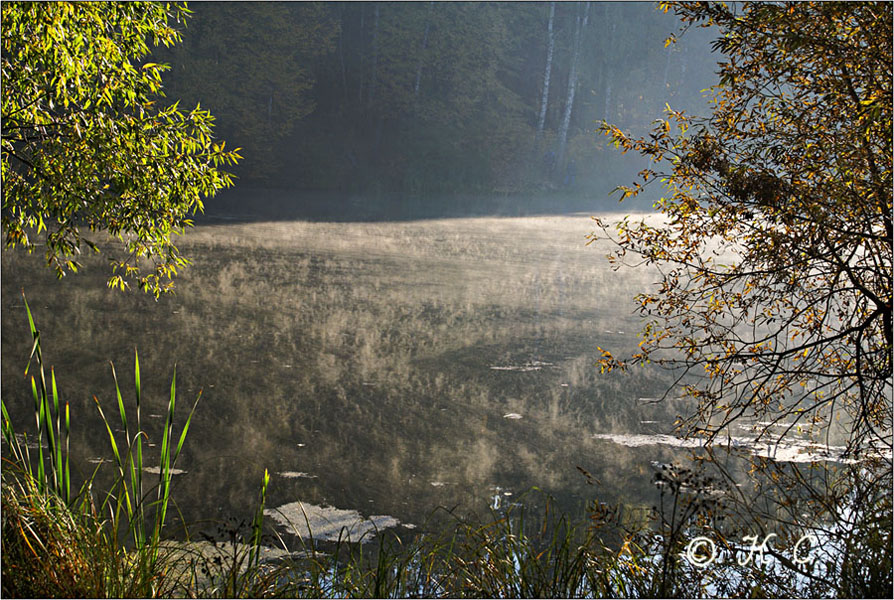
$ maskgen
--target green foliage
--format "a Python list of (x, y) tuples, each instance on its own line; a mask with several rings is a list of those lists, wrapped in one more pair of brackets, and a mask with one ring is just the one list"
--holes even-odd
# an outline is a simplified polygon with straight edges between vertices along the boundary
[[(656, 359), (692, 375), (682, 393), (698, 402), (699, 410), (689, 421), (690, 432), (712, 435), (744, 416), (789, 425), (776, 432), (783, 435), (798, 424), (818, 431), (841, 419), (849, 428), (849, 451), (870, 456), (880, 447), (890, 452), (892, 351), (892, 154), (891, 6), (887, 4), (749, 4), (737, 8), (681, 2), (672, 6), (685, 24), (720, 28), (715, 47), (725, 54), (708, 119), (697, 119), (670, 108), (647, 138), (636, 138), (607, 123), (601, 128), (623, 152), (635, 151), (652, 161), (639, 183), (621, 189), (623, 197), (635, 197), (655, 181), (662, 181), (668, 194), (654, 205), (665, 218), (648, 222), (623, 221), (613, 235), (606, 224), (596, 221), (618, 244), (613, 258), (662, 265), (663, 279), (655, 290), (638, 296), (641, 314), (649, 320), (634, 363)], [(604, 368), (624, 367), (608, 353), (601, 362)]]
[(246, 158), (239, 171), (244, 176), (263, 180), (282, 168), (282, 141), (291, 133), (296, 122), (313, 111), (315, 103), (311, 93), (315, 78), (308, 63), (332, 50), (337, 26), (323, 6), (317, 3), (239, 3), (210, 2), (196, 4), (182, 43), (162, 55), (169, 56), (174, 68), (166, 81), (170, 94), (188, 103), (213, 101), (220, 129), (226, 137), (245, 150)]
[(188, 13), (184, 5), (155, 3), (51, 3), (5, 2), (2, 8), (2, 135), (3, 223), (6, 247), (22, 246), (30, 251), (44, 244), (47, 261), (60, 277), (79, 268), (76, 256), (86, 247), (97, 251), (100, 240), (84, 234), (106, 232), (119, 242), (119, 253), (112, 254), (109, 286), (123, 288), (136, 280), (141, 288), (157, 295), (171, 287), (170, 279), (187, 263), (170, 237), (191, 224), (190, 215), (203, 208), (203, 199), (232, 184), (231, 176), (219, 168), (235, 164), (240, 155), (214, 140), (212, 114), (198, 107), (183, 113), (177, 104), (162, 106), (161, 74), (169, 67), (148, 60), (152, 47), (176, 44), (181, 37), (169, 22), (181, 22)]
[(719, 85), (712, 89), (711, 116), (697, 119), (670, 107), (648, 136), (636, 137), (607, 122), (601, 129), (622, 152), (636, 152), (651, 161), (635, 184), (619, 187), (622, 199), (640, 196), (655, 181), (664, 185), (666, 195), (653, 205), (662, 214), (613, 224), (597, 220), (602, 233), (591, 236), (611, 238), (617, 243), (611, 259), (616, 265), (643, 264), (659, 266), (662, 276), (655, 288), (636, 297), (645, 320), (639, 352), (622, 361), (605, 349), (599, 363), (604, 371), (654, 361), (676, 370), (680, 395), (694, 401), (698, 410), (680, 421), (687, 433), (712, 438), (746, 422), (771, 444), (797, 431), (823, 442), (846, 437), (848, 465), (812, 464), (806, 467), (752, 457), (753, 498), (736, 491), (733, 507), (740, 527), (773, 527), (793, 546), (792, 527), (816, 534), (818, 560), (798, 566), (776, 552), (777, 567), (756, 573), (732, 559), (744, 549), (727, 538), (725, 558), (712, 566), (715, 590), (722, 595), (787, 595), (799, 588), (805, 596), (890, 596), (892, 541), (890, 537), (892, 325), (892, 154), (891, 5), (876, 3), (811, 3), (726, 5), (682, 2), (665, 4), (689, 27), (718, 28), (714, 49), (723, 53)]
[[(136, 424), (133, 433), (129, 430), (126, 411), (113, 365), (112, 369), (121, 424), (124, 432), (124, 444), (119, 447), (110, 421), (106, 418), (98, 399), (94, 396), (98, 411), (105, 425), (118, 472), (118, 479), (115, 486), (106, 496), (104, 503), (114, 503), (115, 522), (125, 517), (128, 525), (128, 532), (139, 551), (146, 550), (157, 556), (158, 549), (170, 499), (171, 486), (175, 463), (180, 454), (201, 394), (200, 390), (174, 447), (173, 427), (176, 395), (176, 368), (172, 378), (169, 401), (164, 424), (159, 459), (159, 478), (156, 487), (156, 500), (151, 502), (143, 487), (143, 474), (144, 468), (142, 446), (143, 439), (146, 435), (142, 428), (140, 405), (141, 387), (138, 355), (135, 350), (135, 360)], [(150, 529), (146, 530), (148, 504), (155, 509), (154, 522)]]
[(3, 473), (2, 502), (2, 590), (4, 597), (33, 598), (79, 597), (83, 598), (168, 597), (171, 589), (165, 556), (154, 558), (147, 552), (128, 551), (120, 546), (113, 533), (113, 526), (85, 500), (75, 506), (67, 505), (60, 496), (37, 489), (37, 481), (26, 473), (14, 473), (16, 466), (5, 465)]

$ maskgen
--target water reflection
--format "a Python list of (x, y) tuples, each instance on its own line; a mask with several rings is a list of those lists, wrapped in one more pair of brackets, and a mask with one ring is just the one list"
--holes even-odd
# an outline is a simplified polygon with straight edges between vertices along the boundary
[[(139, 346), (146, 414), (163, 414), (172, 371), (176, 363), (180, 424), (199, 389), (205, 390), (178, 467), (189, 473), (176, 479), (175, 500), (187, 521), (250, 515), (264, 468), (281, 475), (271, 486), (268, 507), (300, 502), (394, 517), (402, 522), (423, 523), (437, 506), (484, 513), (494, 504), (494, 487), (521, 492), (535, 485), (556, 496), (561, 509), (577, 512), (596, 495), (605, 500), (647, 504), (653, 496), (648, 476), (649, 460), (671, 460), (681, 448), (608, 446), (593, 434), (669, 434), (673, 418), (683, 407), (638, 401), (660, 395), (670, 380), (658, 370), (641, 369), (632, 376), (598, 374), (594, 366), (597, 344), (625, 351), (636, 346), (639, 326), (628, 299), (652, 283), (649, 271), (612, 273), (598, 248), (583, 246), (591, 223), (586, 216), (460, 219), (395, 223), (259, 223), (199, 226), (178, 244), (196, 263), (178, 280), (177, 295), (159, 299), (107, 291), (102, 259), (88, 259), (86, 272), (59, 282), (38, 265), (41, 259), (3, 251), (2, 373), (4, 398), (26, 426), (30, 399), (21, 373), (29, 352), (27, 323), (18, 290), (24, 287), (43, 333), (44, 353), (72, 407), (74, 457), (86, 475), (97, 466), (88, 462), (109, 454), (91, 397), (113, 407), (114, 389), (107, 361), (113, 360), (124, 388), (133, 364), (133, 346)], [(162, 420), (145, 418), (151, 444), (160, 440)], [(589, 485), (574, 467), (582, 466), (602, 483), (598, 490)]]

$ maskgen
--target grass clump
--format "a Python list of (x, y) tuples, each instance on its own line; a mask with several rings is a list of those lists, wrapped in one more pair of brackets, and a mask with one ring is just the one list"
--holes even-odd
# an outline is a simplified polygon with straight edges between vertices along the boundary
[(36, 429), (34, 437), (16, 433), (5, 402), (2, 406), (2, 435), (8, 454), (3, 461), (2, 484), (3, 529), (2, 591), (8, 597), (157, 597), (167, 595), (172, 585), (167, 576), (169, 564), (162, 552), (161, 534), (166, 518), (174, 466), (184, 443), (196, 404), (176, 439), (173, 430), (176, 389), (176, 370), (173, 376), (159, 459), (159, 475), (156, 483), (144, 485), (143, 431), (140, 418), (141, 388), (138, 356), (135, 352), (136, 427), (128, 425), (127, 412), (113, 367), (119, 413), (125, 440), (117, 440), (98, 400), (94, 399), (107, 430), (118, 474), (108, 491), (96, 495), (92, 485), (96, 472), (72, 495), (69, 451), (70, 435), (70, 411), (68, 402), (61, 406), (54, 371), (50, 369), (49, 386), (41, 350), (41, 338), (26, 300), (25, 302), (33, 344), (25, 375), (35, 366), (30, 378)]
[(169, 585), (163, 558), (144, 552), (129, 551), (121, 547), (107, 519), (96, 513), (86, 499), (74, 506), (66, 503), (58, 496), (38, 489), (35, 479), (26, 473), (9, 474), (4, 472), (2, 495), (2, 537), (3, 541), (2, 590), (4, 597), (38, 598), (43, 597), (157, 597), (166, 595)]

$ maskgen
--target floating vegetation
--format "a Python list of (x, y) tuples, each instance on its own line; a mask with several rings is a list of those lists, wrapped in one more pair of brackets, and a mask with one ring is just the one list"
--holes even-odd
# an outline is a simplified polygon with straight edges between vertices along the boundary
[(319, 541), (347, 541), (365, 543), (370, 541), (379, 531), (401, 524), (396, 518), (386, 515), (373, 515), (367, 518), (362, 516), (358, 511), (304, 503), (297, 501), (280, 506), (275, 509), (267, 509), (263, 512), (293, 534), (303, 539), (311, 539)]
[(704, 444), (702, 440), (692, 439), (684, 439), (669, 435), (663, 434), (594, 434), (592, 438), (606, 440), (621, 445), (629, 447), (637, 447), (655, 445), (667, 445), (684, 448), (691, 448), (702, 447)]
[(313, 475), (305, 472), (284, 471), (276, 473), (280, 476), (286, 478), (299, 478), (314, 479), (318, 477), (317, 475)]
[(31, 438), (24, 434), (16, 433), (14, 437), (17, 441), (21, 447), (27, 447), (28, 449), (32, 449), (47, 448), (47, 444), (46, 440), (43, 440)]
[[(145, 472), (155, 474), (160, 474), (161, 470), (159, 466), (152, 466), (148, 467), (144, 467), (143, 470)], [(180, 469), (174, 468), (170, 468), (165, 471), (172, 475), (179, 475), (187, 473), (187, 471)]]

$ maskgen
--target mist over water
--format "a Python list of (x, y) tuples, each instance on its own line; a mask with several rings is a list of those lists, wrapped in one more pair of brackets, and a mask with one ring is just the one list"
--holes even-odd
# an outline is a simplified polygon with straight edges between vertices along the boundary
[[(670, 382), (669, 374), (644, 368), (634, 376), (598, 375), (596, 345), (632, 350), (640, 323), (629, 299), (652, 282), (650, 271), (612, 273), (599, 247), (584, 246), (592, 223), (586, 214), (504, 218), (491, 217), (382, 222), (255, 222), (201, 225), (185, 234), (179, 247), (196, 263), (178, 278), (176, 294), (156, 301), (139, 293), (120, 294), (105, 289), (103, 260), (88, 260), (85, 272), (60, 282), (39, 266), (40, 257), (3, 252), (3, 394), (16, 414), (27, 414), (29, 388), (21, 375), (29, 350), (27, 321), (19, 292), (24, 286), (41, 332), (46, 362), (55, 366), (60, 389), (72, 406), (73, 457), (85, 477), (108, 452), (108, 440), (98, 421), (92, 395), (113, 411), (114, 391), (108, 359), (113, 361), (126, 396), (132, 395), (133, 347), (139, 349), (150, 444), (158, 441), (173, 368), (177, 366), (178, 422), (182, 423), (199, 389), (204, 391), (179, 466), (174, 498), (188, 523), (250, 514), (265, 467), (273, 476), (268, 507), (299, 501), (372, 515), (391, 515), (402, 523), (422, 524), (438, 506), (485, 515), (535, 486), (555, 496), (562, 507), (579, 514), (593, 497), (635, 504), (650, 502), (649, 462), (680, 451), (671, 447), (626, 448), (596, 435), (670, 433), (674, 416), (669, 407), (643, 401), (661, 394)], [(595, 490), (575, 467), (590, 471), (602, 484)]]

